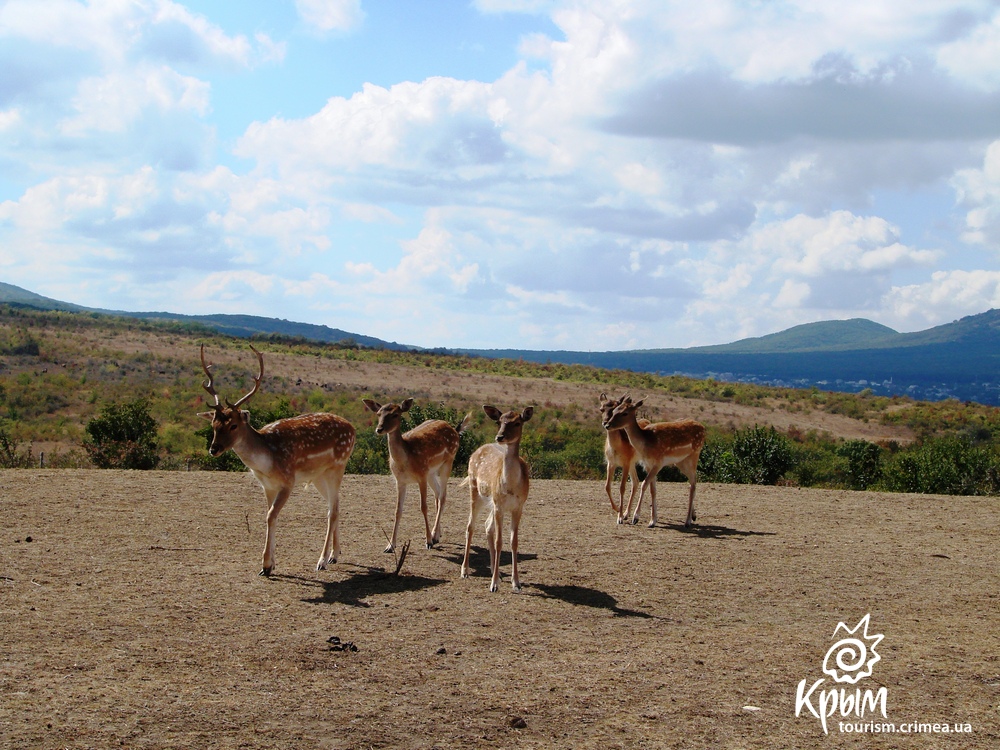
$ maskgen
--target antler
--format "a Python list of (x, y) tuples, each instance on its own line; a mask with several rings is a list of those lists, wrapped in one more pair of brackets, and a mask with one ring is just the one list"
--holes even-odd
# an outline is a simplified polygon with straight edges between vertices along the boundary
[(206, 364), (204, 353), (204, 344), (201, 345), (201, 363), (204, 371), (208, 377), (208, 381), (202, 386), (210, 395), (214, 397), (214, 404), (216, 407), (220, 406), (220, 400), (219, 396), (215, 390), (213, 381), (214, 377), (210, 371), (211, 365)]
[(231, 408), (236, 408), (253, 396), (257, 391), (261, 383), (264, 372), (263, 356), (262, 353), (255, 349), (251, 343), (250, 347), (258, 357), (259, 365), (259, 375), (254, 378), (254, 386), (251, 391), (242, 397), (234, 404), (229, 404), (227, 399), (227, 403)]

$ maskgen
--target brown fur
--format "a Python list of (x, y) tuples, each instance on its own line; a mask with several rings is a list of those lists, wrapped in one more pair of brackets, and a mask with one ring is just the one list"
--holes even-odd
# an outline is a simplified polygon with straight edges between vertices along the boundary
[[(442, 515), (446, 501), (447, 483), (460, 442), (460, 436), (470, 421), (471, 413), (457, 428), (442, 420), (428, 420), (400, 435), (403, 414), (412, 407), (413, 399), (408, 397), (403, 402), (382, 405), (371, 399), (362, 399), (365, 407), (377, 415), (376, 434), (387, 436), (390, 468), (397, 486), (397, 501), (392, 534), (385, 551), (390, 553), (395, 549), (407, 486), (415, 482), (420, 490), (421, 510), (424, 518), (426, 545), (428, 549), (440, 541)], [(427, 513), (427, 490), (428, 482), (434, 491), (436, 502), (435, 522), (432, 530)]]
[(696, 519), (694, 502), (697, 480), (697, 466), (701, 451), (704, 446), (706, 432), (704, 426), (693, 420), (639, 424), (635, 414), (644, 401), (633, 402), (626, 397), (613, 410), (610, 416), (603, 421), (607, 430), (624, 430), (635, 451), (636, 458), (648, 472), (642, 484), (632, 523), (637, 523), (644, 494), (649, 489), (651, 504), (650, 528), (657, 523), (656, 494), (656, 475), (663, 466), (676, 465), (689, 481), (689, 502), (685, 526), (691, 526)]
[(215, 456), (232, 449), (259, 481), (265, 493), (268, 509), (261, 575), (269, 576), (274, 568), (275, 525), (278, 516), (296, 484), (312, 483), (328, 503), (327, 530), (323, 548), (316, 567), (322, 571), (339, 556), (339, 490), (347, 463), (354, 448), (356, 430), (347, 420), (333, 414), (307, 414), (276, 421), (257, 431), (249, 423), (249, 412), (237, 408), (258, 390), (263, 376), (263, 356), (251, 346), (258, 357), (260, 370), (252, 390), (234, 404), (222, 405), (214, 388), (211, 365), (206, 364), (202, 345), (201, 362), (209, 381), (203, 387), (214, 399), (214, 410), (200, 414), (212, 420), (213, 437), (209, 452)]

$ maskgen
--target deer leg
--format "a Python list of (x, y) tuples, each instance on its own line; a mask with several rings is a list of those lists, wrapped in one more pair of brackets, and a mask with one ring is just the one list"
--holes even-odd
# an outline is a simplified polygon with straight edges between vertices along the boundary
[(518, 569), (518, 535), (521, 512), (519, 508), (511, 513), (511, 529), (512, 581), (513, 591), (517, 593), (521, 591)]
[(328, 475), (321, 478), (315, 483), (317, 490), (328, 500), (327, 531), (321, 555), (317, 563), (316, 570), (326, 570), (328, 564), (335, 563), (340, 554), (339, 541), (339, 489), (343, 474), (337, 475)]
[(656, 472), (651, 472), (650, 476), (652, 480), (649, 485), (651, 509), (651, 519), (648, 525), (649, 529), (655, 527), (657, 520), (656, 491)]
[(447, 492), (447, 480), (451, 470), (451, 464), (441, 466), (441, 468), (436, 473), (431, 476), (434, 491), (437, 499), (435, 521), (431, 538), (432, 544), (437, 544), (441, 538), (441, 521), (446, 500)]
[(614, 502), (611, 490), (615, 468), (614, 464), (609, 461), (607, 465), (606, 474), (605, 490), (612, 508), (616, 512), (620, 514), (620, 505), (616, 506)]
[[(624, 523), (627, 518), (635, 497), (636, 492), (639, 486), (637, 473), (634, 463), (627, 467), (628, 476), (631, 483), (628, 505), (625, 505), (624, 498), (624, 480), (623, 483), (622, 492), (621, 511), (618, 518), (618, 524)], [(623, 477), (624, 479), (626, 469), (623, 468)]]
[(466, 532), (466, 541), (462, 566), (461, 567), (461, 578), (467, 578), (469, 575), (469, 559), (474, 525), (481, 501), (481, 497), (478, 491), (477, 483), (474, 480), (470, 482), (470, 492), (471, 496), (470, 511)]
[(274, 529), (278, 515), (290, 495), (291, 488), (283, 487), (274, 492), (265, 491), (269, 506), (266, 516), (266, 528), (261, 575), (266, 577), (271, 575), (274, 565), (274, 552), (275, 542)]
[(655, 474), (651, 475), (648, 474), (642, 483), (639, 492), (639, 497), (631, 519), (631, 524), (634, 525), (638, 523), (638, 519), (645, 494), (651, 479), (655, 479)]
[(617, 510), (619, 514), (619, 524), (620, 521), (622, 510), (624, 506), (625, 496), (625, 489), (629, 476), (628, 471), (628, 467), (623, 465), (619, 487), (619, 505)]
[(695, 456), (693, 462), (689, 459), (685, 461), (681, 468), (683, 472), (689, 481), (689, 503), (685, 526), (688, 527), (692, 526), (696, 518), (694, 503), (697, 480), (697, 456)]
[(500, 572), (500, 560), (502, 548), (502, 511), (500, 507), (496, 505), (494, 500), (494, 505), (492, 517), (492, 528), (488, 529), (488, 535), (493, 541), (491, 551), (491, 566), (492, 574), (490, 586), (490, 591), (495, 592), (499, 590)]
[(397, 503), (392, 534), (389, 542), (384, 551), (386, 553), (392, 553), (395, 549), (398, 531), (402, 515), (404, 501), (407, 489), (407, 484), (396, 478), (397, 494)]
[(433, 545), (431, 529), (427, 513), (427, 490), (428, 486), (427, 477), (425, 476), (418, 481), (418, 486), (420, 494), (420, 500), (421, 510), (425, 523), (425, 540), (427, 549), (431, 549)]

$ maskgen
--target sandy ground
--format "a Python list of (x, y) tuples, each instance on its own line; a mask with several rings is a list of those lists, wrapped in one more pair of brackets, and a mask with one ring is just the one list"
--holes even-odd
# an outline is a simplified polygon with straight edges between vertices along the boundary
[[(263, 496), (249, 474), (65, 471), (0, 471), (0, 645), (0, 744), (8, 748), (363, 748), (375, 747), (606, 748), (1000, 748), (1000, 580), (997, 548), (998, 500), (701, 484), (697, 527), (683, 529), (683, 486), (661, 485), (659, 527), (617, 526), (598, 482), (538, 481), (533, 484), (520, 535), (522, 594), (511, 593), (508, 558), (501, 591), (489, 593), (483, 531), (474, 538), (474, 578), (458, 578), (469, 499), (453, 479), (441, 546), (425, 551), (417, 503), (407, 505), (400, 538), (415, 541), (399, 576), (384, 548), (395, 496), (390, 477), (347, 477), (342, 491), (342, 559), (327, 572), (313, 571), (322, 543), (325, 510), (313, 489), (296, 492), (278, 523), (276, 575), (258, 578), (263, 532)], [(971, 733), (844, 733), (839, 712), (828, 720), (829, 735), (806, 705), (796, 717), (796, 686), (805, 679), (811, 707), (835, 685), (822, 669), (839, 621), (853, 628), (867, 613), (879, 660), (848, 694), (884, 691), (886, 715), (850, 713), (849, 723), (971, 725)]]

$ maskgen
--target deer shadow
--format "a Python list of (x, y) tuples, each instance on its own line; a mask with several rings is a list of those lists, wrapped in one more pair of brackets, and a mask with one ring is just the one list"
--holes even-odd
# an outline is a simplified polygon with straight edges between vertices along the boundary
[(338, 603), (353, 607), (366, 608), (372, 605), (365, 599), (374, 595), (389, 595), (426, 589), (446, 583), (447, 579), (442, 579), (396, 573), (373, 567), (361, 567), (341, 581), (327, 581), (292, 575), (271, 576), (294, 582), (304, 586), (321, 589), (319, 595), (305, 598), (300, 601), (312, 604), (334, 604)]
[[(488, 548), (472, 545), (470, 549), (469, 562), (470, 575), (478, 576), (483, 575), (488, 576), (492, 575)], [(460, 566), (464, 558), (464, 544), (459, 551), (444, 553), (444, 557), (450, 561)], [(501, 549), (500, 562), (501, 569), (512, 564), (511, 549)], [(518, 552), (518, 562), (537, 560), (537, 554)]]
[(656, 617), (646, 612), (622, 608), (614, 597), (607, 593), (594, 588), (572, 585), (529, 584), (530, 588), (539, 590), (543, 598), (556, 599), (577, 606), (584, 606), (607, 610), (617, 617), (634, 617), (651, 619)]
[(777, 532), (763, 532), (748, 530), (743, 530), (717, 525), (701, 525), (696, 523), (688, 527), (681, 523), (668, 523), (662, 524), (658, 523), (656, 527), (661, 527), (708, 539), (722, 539), (731, 537), (744, 538), (755, 536), (776, 536)]

